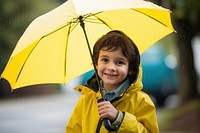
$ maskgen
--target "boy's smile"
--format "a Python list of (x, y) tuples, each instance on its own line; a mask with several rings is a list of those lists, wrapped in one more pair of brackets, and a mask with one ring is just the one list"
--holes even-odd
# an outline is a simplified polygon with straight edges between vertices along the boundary
[(98, 65), (96, 65), (96, 66), (98, 73), (99, 77), (103, 80), (105, 90), (107, 91), (111, 91), (117, 88), (124, 80), (127, 76), (128, 72), (128, 69), (129, 63), (125, 56), (122, 53), (121, 48), (118, 48), (118, 49), (110, 51), (100, 50), (99, 55), (98, 61)]

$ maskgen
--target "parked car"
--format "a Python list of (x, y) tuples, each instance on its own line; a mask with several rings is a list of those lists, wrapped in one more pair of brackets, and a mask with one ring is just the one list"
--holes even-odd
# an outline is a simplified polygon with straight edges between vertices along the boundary
[(141, 58), (142, 62), (143, 72), (143, 91), (144, 91), (153, 97), (157, 101), (154, 101), (158, 106), (163, 105), (165, 101), (166, 98), (171, 95), (176, 93), (177, 89), (177, 81), (178, 83), (177, 76), (177, 70), (176, 65), (177, 67), (177, 62), (175, 56), (174, 56), (170, 54), (159, 44), (155, 44), (142, 54)]

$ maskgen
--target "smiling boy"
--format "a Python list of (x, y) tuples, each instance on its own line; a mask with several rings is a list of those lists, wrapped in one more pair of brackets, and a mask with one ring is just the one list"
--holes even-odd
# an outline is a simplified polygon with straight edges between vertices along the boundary
[(107, 100), (99, 103), (96, 101), (102, 97), (97, 83), (97, 80), (94, 75), (88, 80), (87, 85), (82, 85), (74, 88), (83, 94), (78, 102), (66, 127), (66, 133), (73, 133), (75, 132), (80, 133), (97, 133), (99, 132), (104, 133), (111, 132), (106, 129), (102, 120), (106, 118), (110, 119), (113, 127), (115, 127), (117, 133), (127, 133), (131, 132), (136, 133), (148, 133), (150, 132), (155, 133), (159, 133), (156, 117), (156, 112), (155, 107), (148, 95), (141, 91), (142, 87), (142, 70), (140, 66), (140, 55), (138, 50), (136, 46), (130, 38), (120, 31), (115, 30), (108, 33), (100, 38), (95, 44), (93, 50), (93, 57), (100, 82), (102, 90), (103, 98)]

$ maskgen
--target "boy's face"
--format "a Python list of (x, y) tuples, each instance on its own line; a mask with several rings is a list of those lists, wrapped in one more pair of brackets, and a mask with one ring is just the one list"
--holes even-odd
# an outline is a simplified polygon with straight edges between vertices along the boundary
[(113, 51), (108, 51), (100, 50), (99, 54), (98, 63), (96, 66), (97, 71), (99, 76), (103, 81), (104, 83), (104, 87), (106, 91), (111, 91), (117, 88), (124, 80), (127, 76), (128, 72), (128, 69), (129, 63), (125, 56), (122, 53), (121, 48), (119, 48)]

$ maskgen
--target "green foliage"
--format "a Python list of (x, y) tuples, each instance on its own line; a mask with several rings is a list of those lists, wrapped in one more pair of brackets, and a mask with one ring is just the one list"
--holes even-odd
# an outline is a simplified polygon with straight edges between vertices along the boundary
[(62, 3), (57, 0), (40, 0), (42, 1), (36, 0), (37, 1), (31, 0), (16, 0), (18, 1), (12, 0), (1, 0), (0, 3), (0, 72), (1, 74), (7, 62), (9, 57), (15, 46), (20, 37), (23, 33), (32, 20), (54, 8), (60, 4)]
[(198, 23), (199, 23), (200, 17), (200, 1), (198, 0), (172, 0), (170, 1), (173, 9), (173, 14), (179, 19), (188, 19), (190, 22), (191, 23), (195, 25)]

